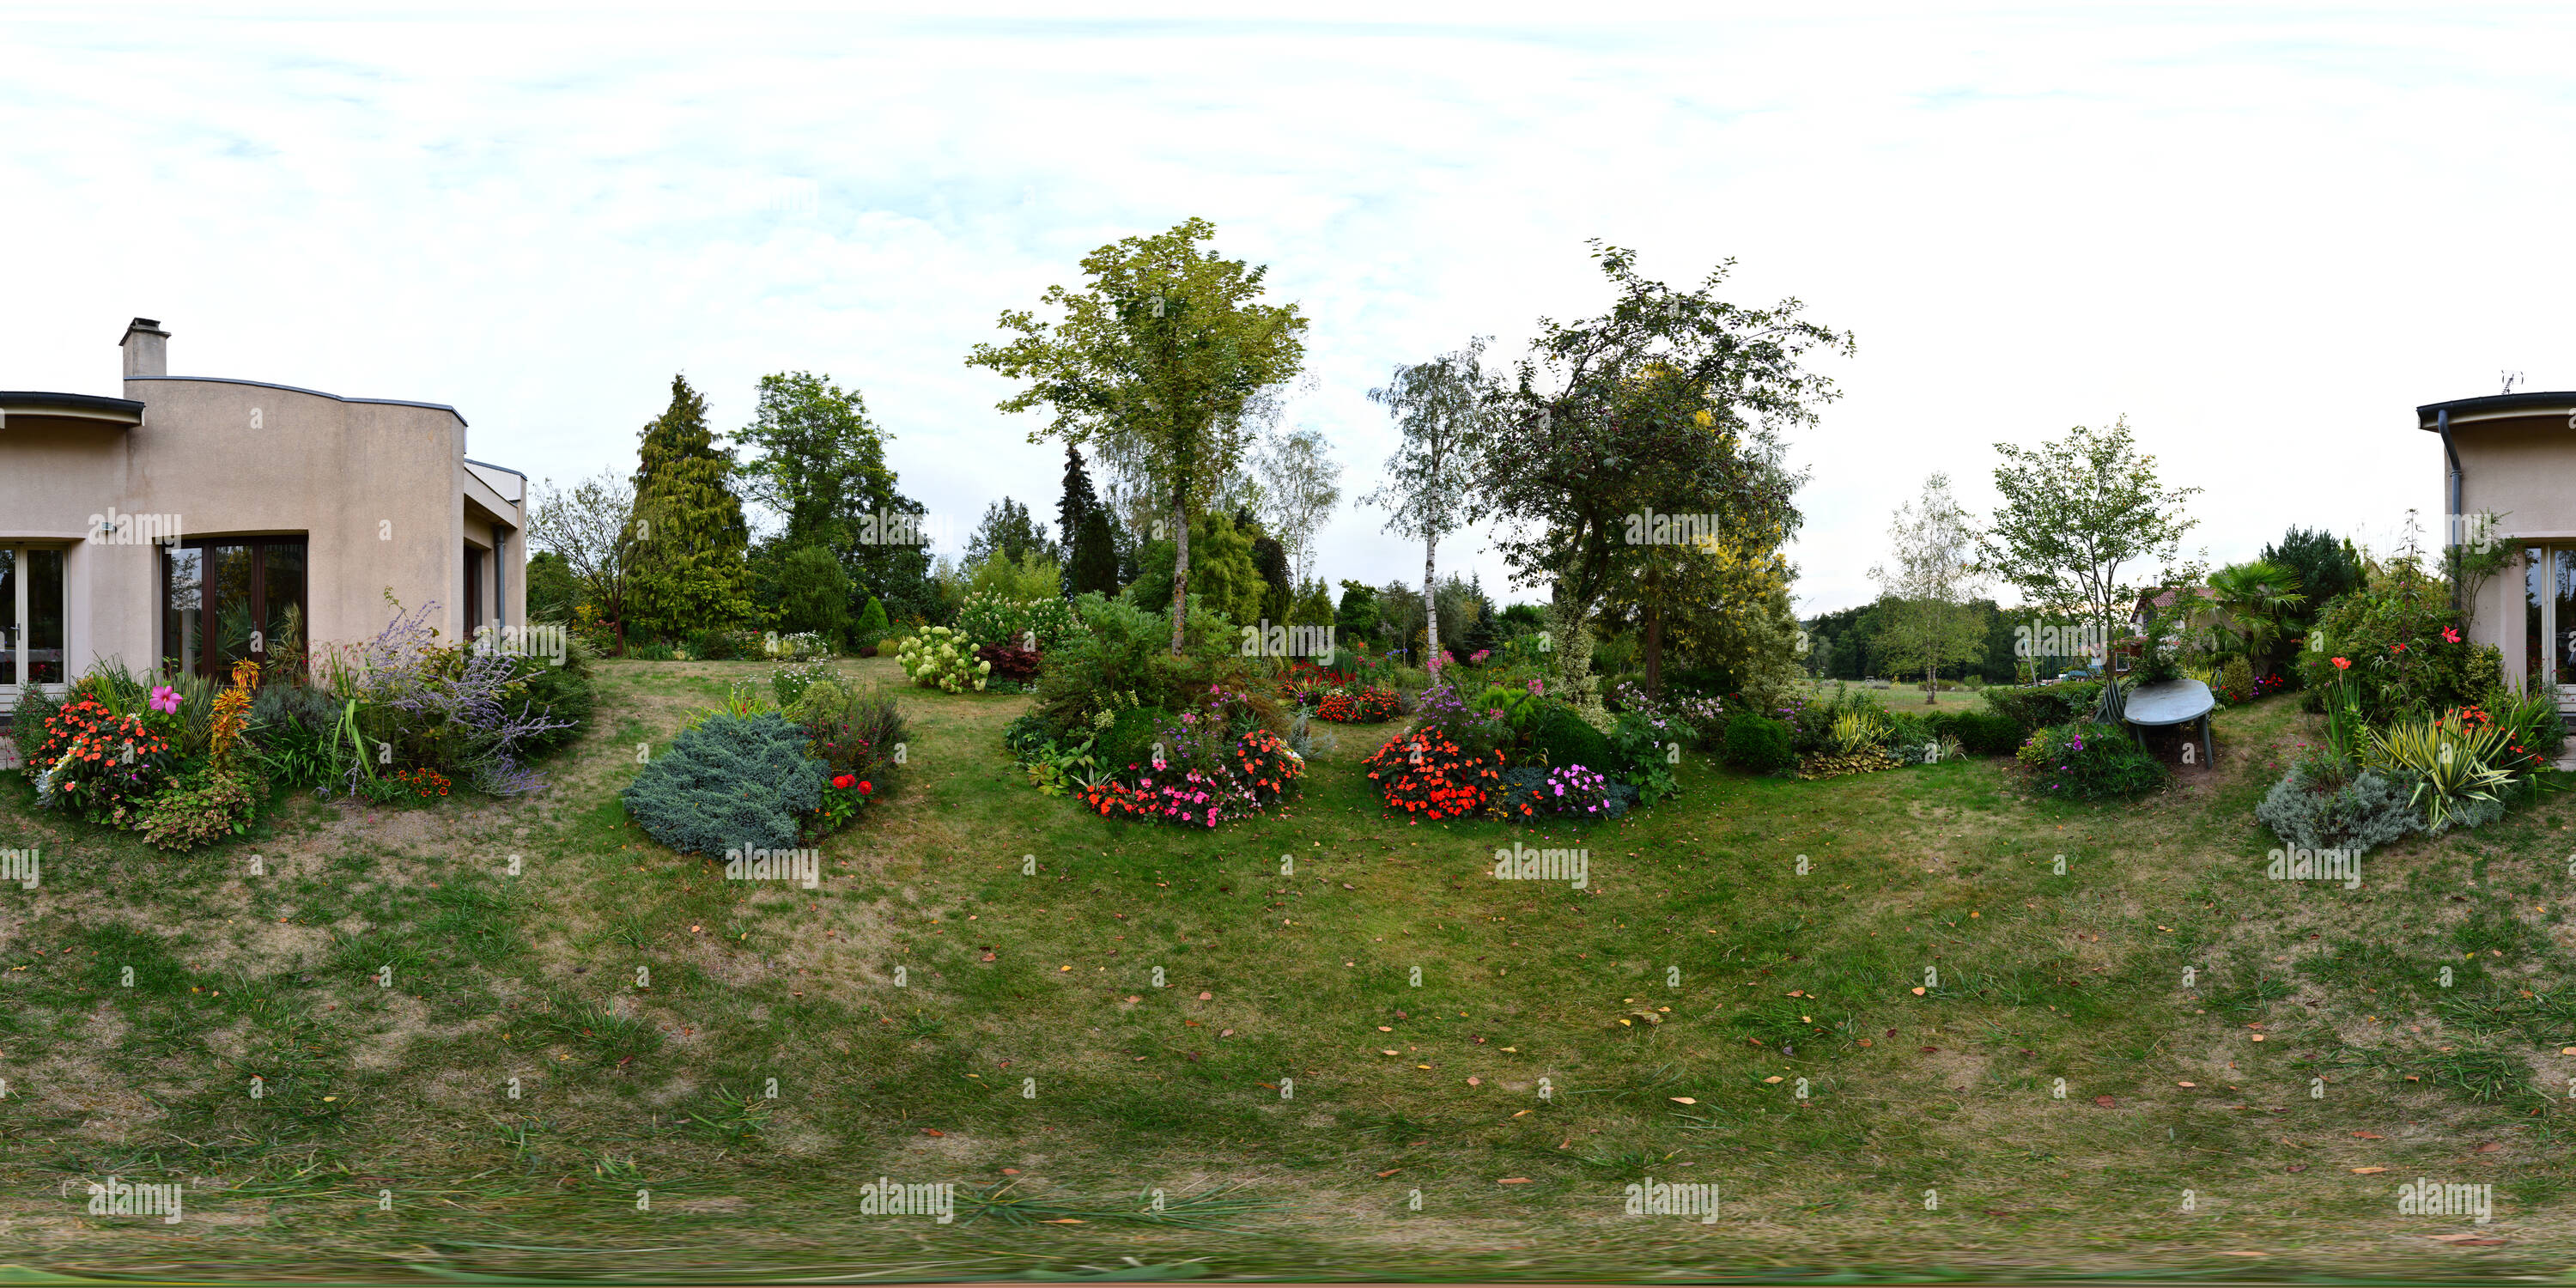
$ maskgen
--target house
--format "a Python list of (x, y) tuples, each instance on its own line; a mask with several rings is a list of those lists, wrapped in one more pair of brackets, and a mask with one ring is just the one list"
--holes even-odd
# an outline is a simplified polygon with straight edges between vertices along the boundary
[(2561, 712), (2576, 713), (2576, 493), (2567, 486), (2576, 465), (2576, 392), (2517, 392), (2424, 405), (2415, 409), (2420, 430), (2439, 435), (2445, 466), (2445, 544), (2491, 549), (2499, 542), (2510, 550), (2511, 562), (2461, 603), (2468, 639), (2500, 648), (2508, 681), (2527, 694), (2544, 685), (2555, 685)]
[(480, 628), (524, 625), (525, 475), (466, 458), (468, 423), (451, 407), (427, 402), (355, 398), (251, 380), (168, 374), (168, 333), (153, 319), (135, 318), (123, 335), (123, 396), (0, 391), (0, 710), (32, 684), (58, 694), (95, 662), (116, 659), (138, 674), (165, 669), (220, 676), (238, 659), (283, 660), (312, 645), (372, 638), (390, 622), (388, 591), (412, 611), (436, 603), (432, 620), (449, 640), (472, 638)]

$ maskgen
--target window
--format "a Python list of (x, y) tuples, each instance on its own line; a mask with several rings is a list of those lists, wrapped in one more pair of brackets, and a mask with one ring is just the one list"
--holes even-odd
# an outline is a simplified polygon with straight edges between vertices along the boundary
[(483, 550), (468, 543), (463, 548), (463, 617), (464, 635), (469, 640), (473, 639), (483, 624), (482, 602), (483, 574)]
[(251, 659), (263, 664), (300, 665), (305, 647), (306, 539), (299, 537), (227, 537), (196, 539), (163, 551), (161, 667), (221, 679), (236, 661)]
[(22, 685), (64, 686), (66, 682), (65, 549), (21, 546), (0, 546), (0, 693), (12, 697)]

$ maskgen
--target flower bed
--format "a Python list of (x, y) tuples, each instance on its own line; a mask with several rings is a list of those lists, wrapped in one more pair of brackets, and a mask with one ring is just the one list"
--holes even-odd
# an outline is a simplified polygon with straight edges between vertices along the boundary
[(1201, 721), (1196, 712), (1184, 712), (1179, 723), (1165, 728), (1166, 755), (1087, 785), (1080, 792), (1085, 804), (1103, 817), (1139, 819), (1210, 828), (1227, 821), (1255, 816), (1291, 793), (1305, 773), (1305, 761), (1276, 734), (1261, 727), (1230, 735), (1218, 721)]

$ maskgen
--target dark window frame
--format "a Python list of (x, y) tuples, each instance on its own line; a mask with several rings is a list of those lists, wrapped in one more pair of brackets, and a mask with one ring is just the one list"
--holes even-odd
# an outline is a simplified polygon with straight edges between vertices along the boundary
[[(172, 551), (180, 550), (208, 551), (217, 547), (243, 547), (249, 562), (248, 610), (255, 629), (271, 620), (266, 601), (267, 549), (273, 546), (290, 546), (302, 549), (304, 574), (298, 606), (310, 632), (311, 559), (309, 534), (260, 534), (252, 535), (191, 537), (162, 547), (158, 576), (158, 659), (155, 672), (171, 663), (175, 653), (170, 635)], [(201, 553), (199, 563), (199, 604), (201, 645), (194, 672), (221, 682), (229, 673), (215, 671), (215, 660), (222, 651), (215, 643), (206, 578), (213, 562), (210, 555)], [(252, 653), (264, 668), (269, 663), (268, 639), (263, 631)]]

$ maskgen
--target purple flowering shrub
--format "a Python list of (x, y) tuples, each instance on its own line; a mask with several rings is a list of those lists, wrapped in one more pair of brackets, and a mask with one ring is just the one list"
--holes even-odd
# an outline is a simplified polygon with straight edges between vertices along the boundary
[(543, 780), (524, 763), (532, 741), (575, 724), (528, 695), (528, 676), (541, 660), (439, 643), (439, 631), (428, 623), (439, 607), (434, 601), (408, 614), (395, 602), (393, 619), (377, 636), (354, 645), (325, 650), (316, 668), (339, 703), (355, 702), (354, 732), (370, 754), (363, 759), (341, 739), (339, 775), (354, 796), (367, 781), (404, 769), (433, 768), (493, 795), (519, 795), (542, 788)]

